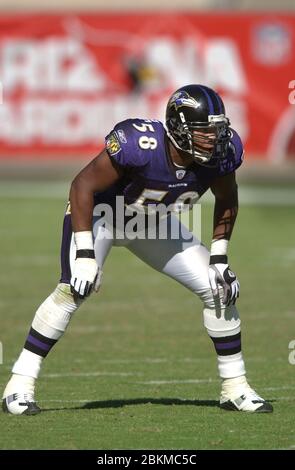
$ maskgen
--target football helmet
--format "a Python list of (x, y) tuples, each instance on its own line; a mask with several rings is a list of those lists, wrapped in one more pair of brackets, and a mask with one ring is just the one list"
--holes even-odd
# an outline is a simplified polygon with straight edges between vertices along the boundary
[(229, 143), (231, 133), (229, 128), (230, 122), (225, 113), (225, 108), (222, 100), (218, 94), (210, 88), (203, 85), (191, 84), (180, 88), (172, 94), (168, 102), (166, 112), (166, 128), (168, 136), (172, 142), (178, 149), (191, 154), (197, 163), (205, 165), (209, 163), (212, 164), (212, 160), (225, 157)]

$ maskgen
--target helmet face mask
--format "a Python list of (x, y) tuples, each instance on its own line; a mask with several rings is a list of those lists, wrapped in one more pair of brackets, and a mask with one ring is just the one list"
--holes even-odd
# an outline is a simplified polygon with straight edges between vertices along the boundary
[(191, 154), (195, 161), (201, 165), (212, 164), (214, 159), (217, 164), (217, 159), (222, 158), (226, 155), (230, 137), (229, 120), (225, 115), (224, 105), (221, 99), (217, 93), (207, 87), (200, 85), (188, 85), (176, 91), (171, 97), (168, 103), (166, 113), (166, 127), (168, 136), (174, 145), (181, 151)]

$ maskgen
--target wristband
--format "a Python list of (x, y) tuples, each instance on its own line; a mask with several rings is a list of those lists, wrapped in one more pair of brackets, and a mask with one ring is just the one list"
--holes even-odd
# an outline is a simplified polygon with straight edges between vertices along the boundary
[(227, 254), (228, 242), (230, 242), (226, 239), (213, 239), (211, 245), (211, 255), (225, 255)]
[(94, 248), (92, 231), (82, 231), (78, 232), (74, 232), (74, 238), (77, 250), (93, 250)]

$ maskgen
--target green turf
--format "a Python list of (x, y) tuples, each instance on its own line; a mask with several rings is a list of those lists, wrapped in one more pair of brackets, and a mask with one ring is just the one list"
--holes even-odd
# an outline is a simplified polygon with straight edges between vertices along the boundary
[[(213, 347), (203, 327), (200, 301), (179, 285), (149, 268), (125, 249), (114, 248), (106, 263), (103, 286), (99, 295), (94, 295), (75, 316), (66, 335), (55, 348), (45, 362), (37, 389), (37, 398), (44, 412), (34, 417), (0, 415), (0, 449), (125, 449), (148, 448), (167, 449), (273, 449), (295, 447), (294, 414), (294, 367), (288, 363), (288, 344), (295, 336), (294, 300), (295, 248), (294, 206), (242, 206), (230, 250), (231, 267), (239, 274), (242, 288), (239, 307), (243, 321), (243, 344), (249, 380), (261, 395), (272, 401), (275, 411), (272, 415), (252, 415), (222, 411), (217, 406), (220, 388)], [(1, 269), (0, 273), (1, 339), (4, 352), (4, 363), (0, 367), (1, 390), (8, 379), (11, 366), (22, 346), (34, 312), (39, 303), (54, 288), (59, 272), (59, 244), (64, 203), (60, 198), (18, 198), (10, 196), (0, 199)], [(206, 204), (203, 208), (203, 232), (205, 242), (210, 239), (212, 208)]]

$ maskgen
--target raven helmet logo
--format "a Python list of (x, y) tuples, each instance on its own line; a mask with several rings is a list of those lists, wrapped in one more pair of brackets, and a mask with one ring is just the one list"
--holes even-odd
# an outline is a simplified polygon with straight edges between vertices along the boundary
[(171, 98), (169, 102), (169, 106), (174, 106), (176, 110), (181, 107), (184, 106), (195, 108), (197, 108), (201, 105), (199, 103), (186, 92), (182, 91), (178, 92), (176, 92)]

